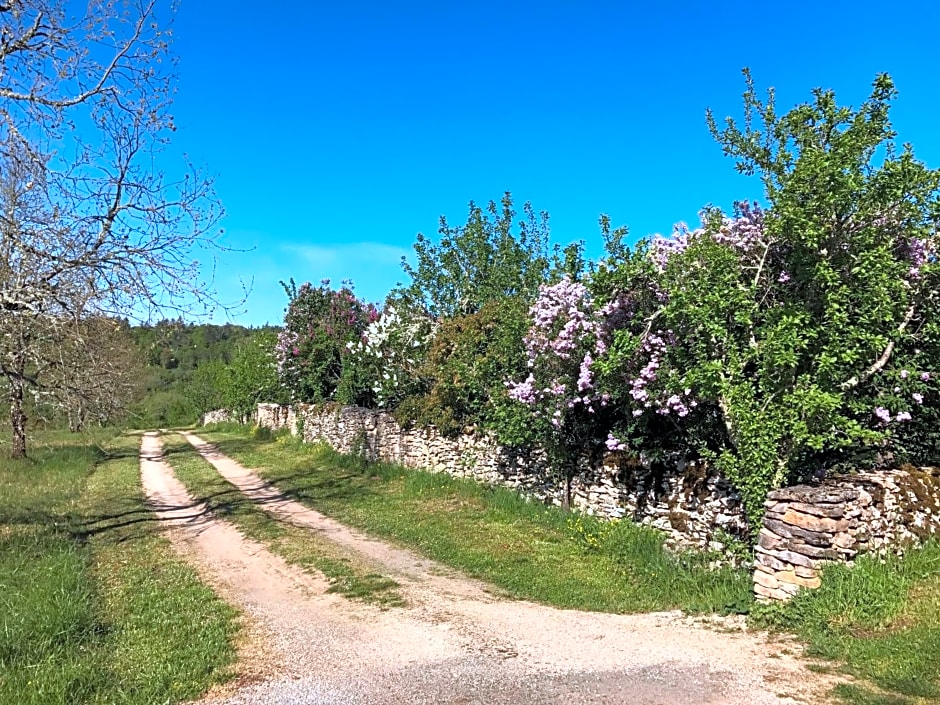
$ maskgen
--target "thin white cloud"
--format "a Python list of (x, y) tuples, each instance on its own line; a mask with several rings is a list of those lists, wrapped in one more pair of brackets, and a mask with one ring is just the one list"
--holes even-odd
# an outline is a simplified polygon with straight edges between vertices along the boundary
[(323, 243), (306, 245), (286, 244), (281, 247), (282, 258), (279, 264), (284, 271), (289, 272), (282, 278), (292, 277), (298, 284), (308, 281), (316, 285), (323, 279), (329, 279), (334, 287), (346, 280), (351, 280), (358, 295), (370, 301), (381, 302), (395, 285), (407, 279), (401, 267), (401, 257), (412, 254), (410, 249), (384, 243), (370, 242), (345, 242), (333, 244)]
[(333, 270), (345, 266), (350, 266), (355, 269), (360, 269), (365, 265), (369, 266), (384, 265), (399, 265), (402, 256), (407, 256), (411, 250), (388, 244), (372, 242), (323, 244), (313, 245), (284, 245), (285, 252), (300, 256), (309, 264), (322, 270)]

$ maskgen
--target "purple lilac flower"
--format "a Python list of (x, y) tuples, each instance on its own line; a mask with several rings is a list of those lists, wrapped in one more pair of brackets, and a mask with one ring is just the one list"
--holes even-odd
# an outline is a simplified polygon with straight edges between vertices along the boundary
[(626, 444), (615, 437), (614, 437), (612, 433), (609, 433), (607, 438), (605, 444), (608, 449), (612, 451), (621, 451), (626, 450)]
[[(604, 337), (612, 338), (614, 329), (604, 332), (605, 316), (594, 309), (594, 303), (584, 285), (566, 277), (556, 284), (539, 286), (539, 295), (529, 311), (531, 325), (524, 338), (528, 367), (532, 371), (524, 382), (506, 382), (510, 397), (536, 407), (536, 411), (544, 411), (556, 429), (561, 429), (565, 422), (567, 411), (582, 406), (587, 413), (595, 413), (597, 403), (606, 407), (611, 397), (595, 390), (594, 356), (605, 353), (608, 342)], [(620, 316), (623, 312), (619, 305), (604, 307), (608, 318)], [(547, 380), (542, 370), (552, 375)]]
[(918, 404), (923, 404), (923, 400), (924, 398), (922, 394), (918, 393), (913, 393), (912, 396), (913, 400)]
[(912, 417), (910, 413), (906, 411), (902, 411), (897, 414), (896, 419), (899, 422), (906, 422), (911, 421)]
[(577, 387), (579, 392), (583, 392), (589, 389), (593, 386), (593, 377), (591, 367), (593, 360), (590, 353), (586, 353), (579, 369), (579, 377), (577, 381)]
[(929, 260), (928, 243), (924, 239), (918, 238), (912, 238), (908, 244), (904, 254), (911, 264), (909, 274), (913, 280), (920, 278), (924, 266)]
[(899, 374), (899, 375), (901, 379), (906, 379), (909, 375), (909, 374), (908, 370), (904, 369), (902, 369)]
[(923, 381), (930, 381), (931, 377), (931, 373), (927, 372), (923, 372), (922, 374), (921, 372), (920, 379)]
[(690, 233), (687, 226), (683, 223), (678, 223), (675, 227), (671, 237), (667, 238), (657, 234), (653, 238), (650, 244), (649, 254), (657, 269), (661, 272), (665, 269), (668, 262), (671, 257), (686, 250), (690, 243)]
[(526, 404), (533, 404), (536, 400), (534, 385), (535, 380), (533, 374), (530, 373), (526, 379), (520, 383), (506, 383), (509, 389), (508, 393), (511, 398)]
[[(675, 344), (675, 336), (671, 330), (664, 331), (660, 330), (653, 334), (649, 335), (640, 348), (639, 353), (648, 355), (648, 362), (640, 371), (638, 376), (631, 383), (630, 395), (636, 402), (643, 402), (644, 408), (654, 408), (658, 415), (667, 415), (674, 413), (682, 418), (689, 414), (691, 409), (697, 407), (697, 402), (691, 399), (687, 405), (682, 396), (689, 397), (692, 393), (692, 388), (685, 388), (681, 394), (673, 394), (667, 398), (652, 398), (648, 386), (658, 379), (658, 371), (661, 367), (663, 358), (669, 345)], [(641, 416), (642, 410), (635, 410), (633, 416)]]
[(723, 218), (721, 228), (712, 236), (717, 243), (727, 245), (738, 251), (745, 252), (749, 251), (763, 240), (764, 232), (763, 222), (765, 217), (762, 210), (756, 202), (752, 205), (745, 201), (734, 203), (735, 218)]
[(875, 407), (874, 412), (875, 416), (884, 424), (890, 423), (892, 419), (891, 413), (887, 409), (883, 407)]

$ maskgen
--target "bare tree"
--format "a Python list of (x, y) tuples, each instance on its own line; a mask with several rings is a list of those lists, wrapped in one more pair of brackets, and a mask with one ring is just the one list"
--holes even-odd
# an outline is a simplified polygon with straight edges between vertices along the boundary
[(174, 127), (169, 111), (173, 80), (168, 27), (155, 0), (91, 0), (83, 17), (70, 19), (66, 0), (0, 0), (0, 256), (0, 321), (3, 333), (0, 369), (8, 390), (14, 457), (26, 454), (26, 421), (23, 403), (27, 388), (43, 391), (43, 377), (54, 373), (59, 388), (76, 390), (89, 365), (102, 364), (91, 355), (76, 355), (93, 322), (111, 316), (147, 319), (155, 312), (207, 310), (216, 305), (209, 281), (201, 280), (196, 252), (219, 250), (216, 228), (221, 211), (210, 180), (186, 163), (174, 179), (157, 167)]
[(70, 431), (83, 431), (89, 424), (106, 425), (124, 418), (141, 391), (143, 366), (142, 357), (125, 322), (110, 317), (83, 318), (63, 336), (56, 363), (50, 370), (44, 385), (36, 388), (37, 408), (46, 408), (53, 417), (67, 417)]

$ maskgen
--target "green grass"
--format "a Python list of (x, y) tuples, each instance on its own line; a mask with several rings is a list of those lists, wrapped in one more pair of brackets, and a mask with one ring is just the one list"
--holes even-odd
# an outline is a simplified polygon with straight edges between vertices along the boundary
[(229, 483), (180, 436), (172, 435), (164, 438), (164, 449), (168, 460), (177, 476), (187, 487), (193, 497), (206, 502), (214, 514), (233, 523), (248, 537), (263, 543), (286, 560), (305, 569), (313, 569), (324, 575), (331, 584), (329, 591), (351, 598), (385, 607), (401, 606), (405, 603), (398, 591), (398, 583), (379, 572), (360, 557), (309, 530), (278, 519), (266, 512)]
[(107, 458), (86, 438), (50, 433), (28, 462), (0, 458), (0, 705), (46, 705), (86, 703), (120, 703), (150, 705), (196, 698), (211, 685), (231, 677), (238, 615), (199, 581), (195, 573), (175, 556), (143, 502), (138, 479), (137, 436), (106, 440)]
[(889, 557), (882, 561), (870, 556), (859, 559), (853, 567), (834, 565), (824, 571), (821, 589), (801, 593), (789, 604), (755, 611), (755, 620), (772, 628), (793, 632), (806, 642), (808, 655), (834, 661), (840, 669), (861, 679), (862, 683), (840, 686), (835, 693), (846, 702), (873, 705), (910, 705), (940, 701), (940, 543), (932, 542), (919, 549), (909, 550), (905, 558)]
[(681, 608), (693, 612), (745, 611), (751, 603), (751, 579), (748, 570), (707, 570), (707, 557), (692, 553), (676, 555), (664, 550), (659, 532), (624, 521), (613, 525), (525, 500), (511, 490), (486, 487), (475, 482), (383, 464), (366, 464), (355, 458), (341, 456), (321, 446), (300, 444), (288, 436), (269, 440), (249, 437), (247, 431), (228, 428), (200, 432), (223, 452), (255, 469), (291, 497), (346, 523), (409, 546), (434, 559), (492, 583), (508, 595), (568, 608), (627, 613)]

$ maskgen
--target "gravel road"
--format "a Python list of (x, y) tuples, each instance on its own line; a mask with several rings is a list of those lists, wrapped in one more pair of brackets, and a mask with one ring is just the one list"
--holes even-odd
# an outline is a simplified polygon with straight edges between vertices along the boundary
[(141, 471), (145, 492), (156, 513), (166, 521), (174, 541), (220, 594), (244, 611), (247, 635), (241, 646), (241, 678), (206, 698), (205, 705), (360, 705), (372, 704), (499, 705), (617, 703), (636, 705), (824, 703), (832, 680), (806, 669), (794, 644), (769, 642), (764, 635), (743, 631), (738, 620), (718, 620), (708, 624), (676, 613), (614, 615), (559, 609), (493, 596), (484, 585), (407, 551), (370, 538), (281, 496), (262, 479), (191, 434), (186, 437), (231, 482), (269, 511), (359, 552), (401, 582), (408, 607), (383, 610), (327, 593), (328, 581), (292, 567), (258, 543), (244, 537), (231, 524), (213, 518), (204, 505), (194, 502), (162, 457), (162, 445), (156, 433), (142, 438)]

